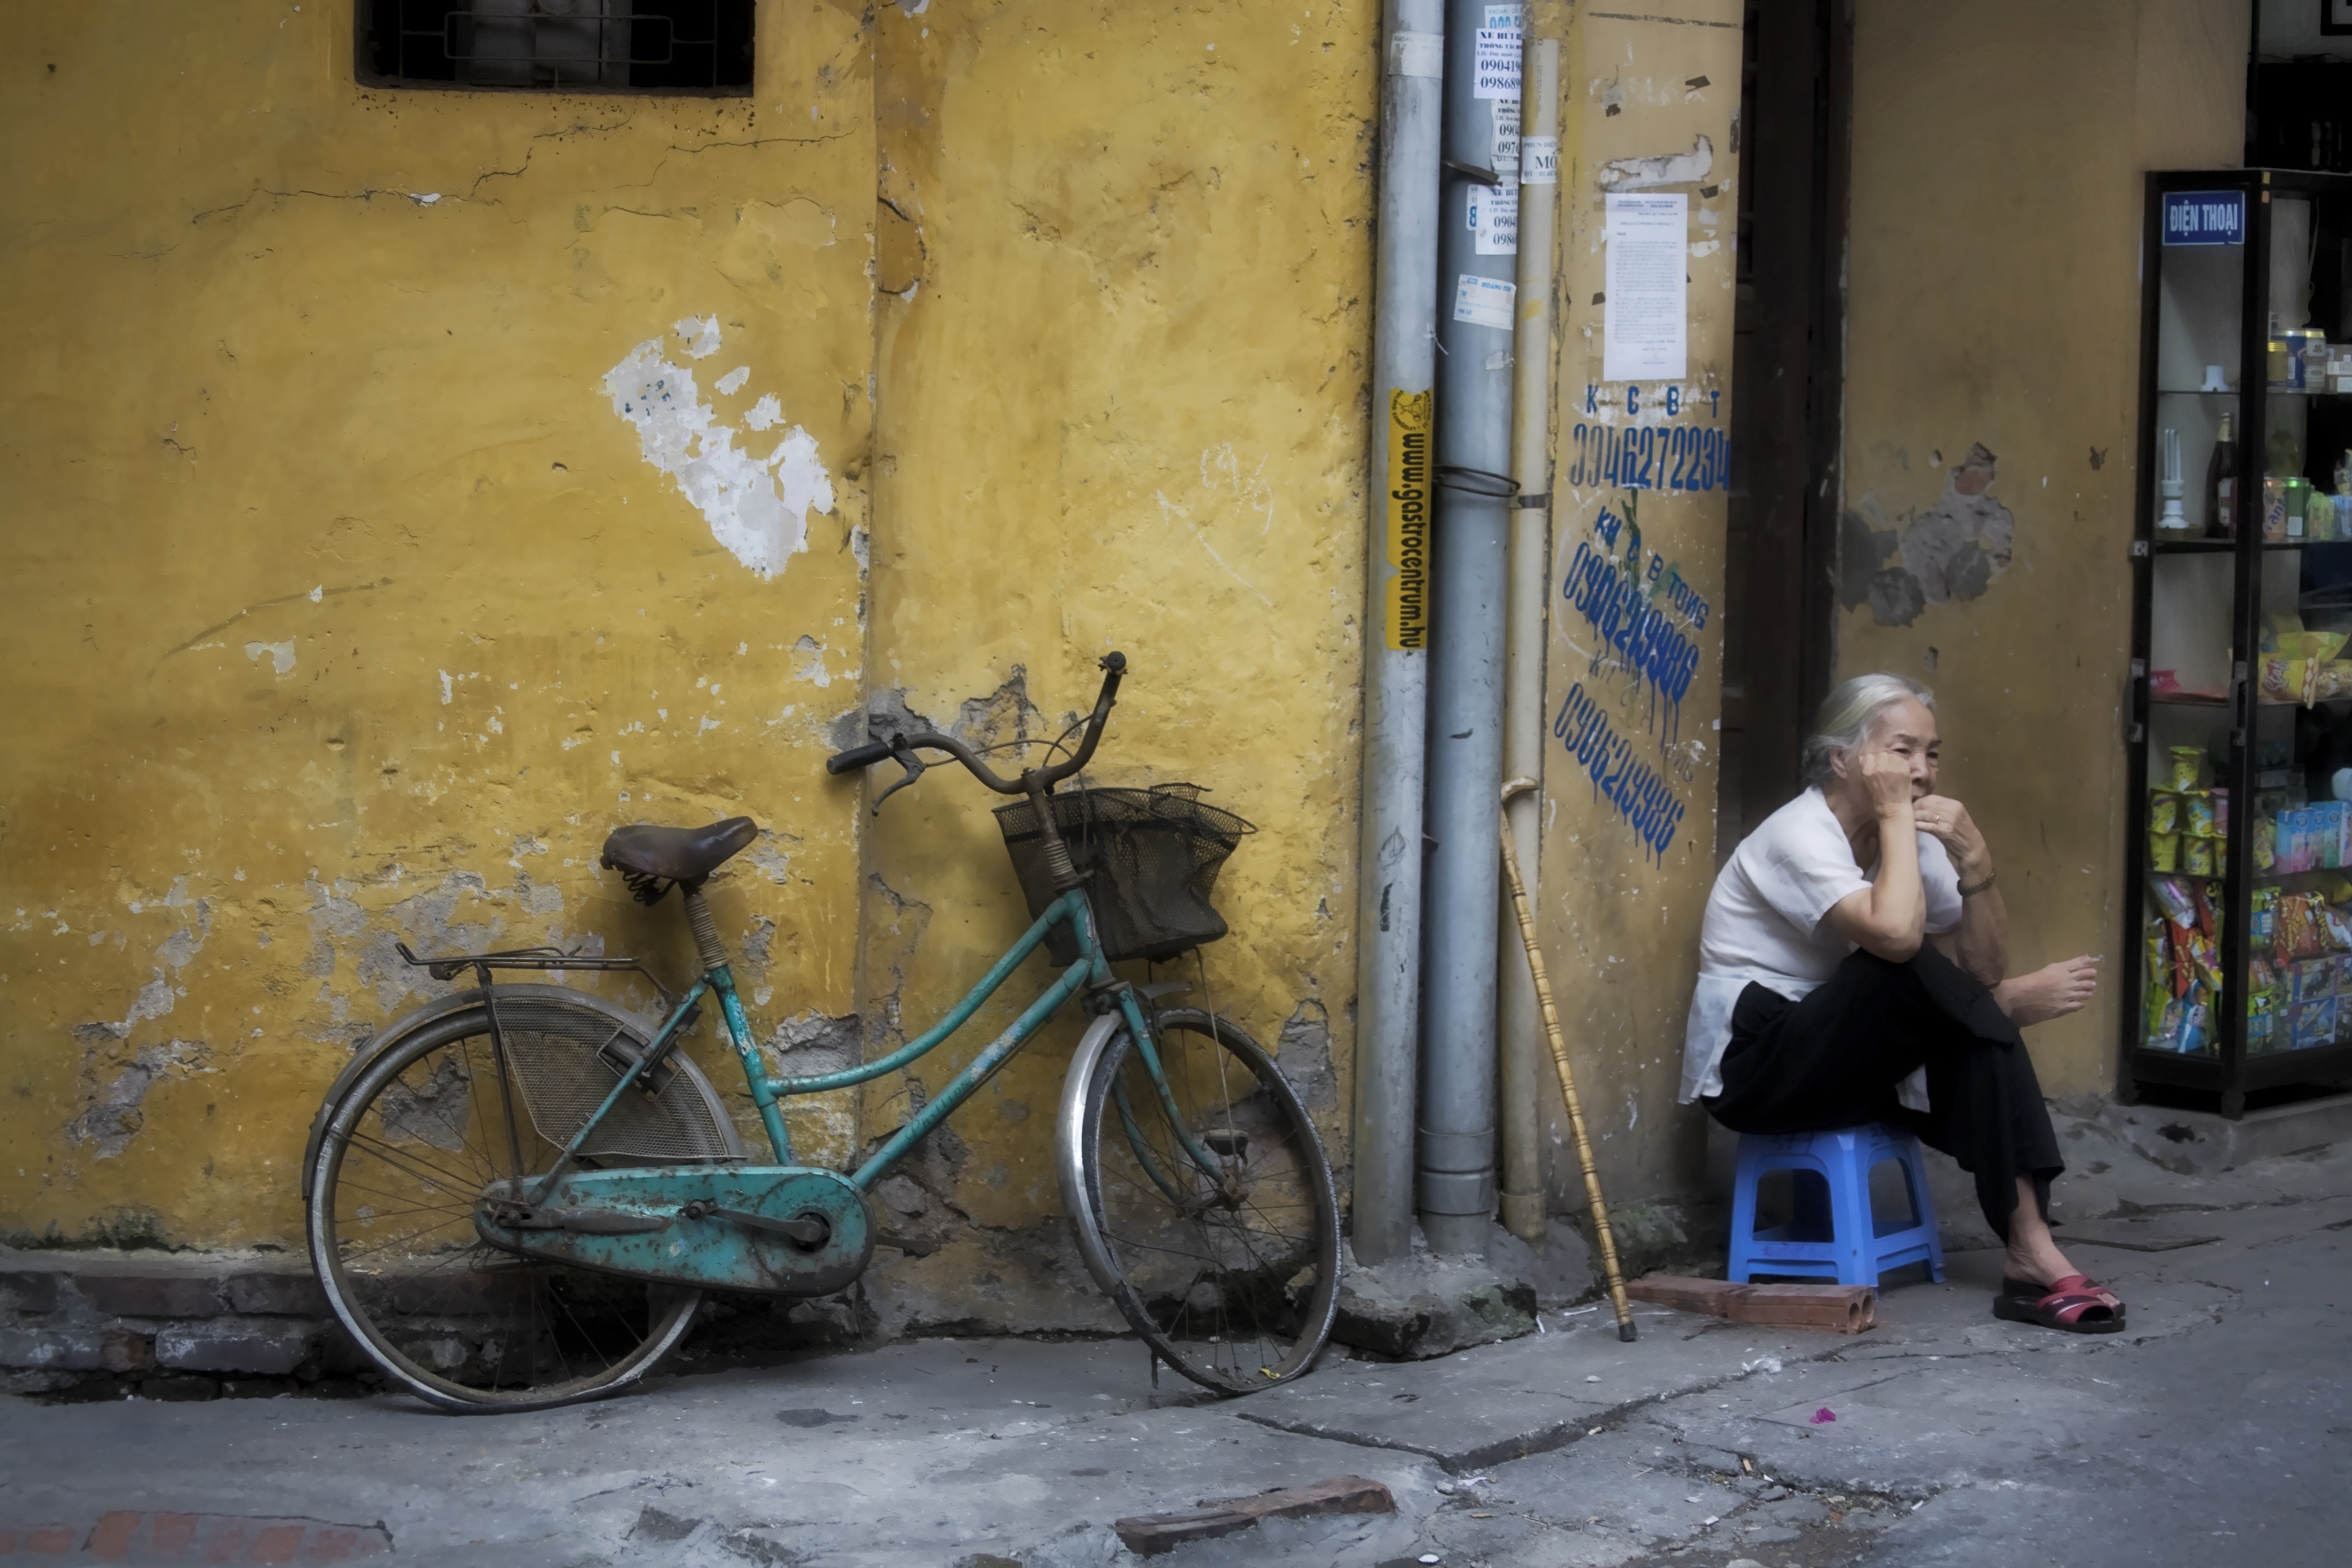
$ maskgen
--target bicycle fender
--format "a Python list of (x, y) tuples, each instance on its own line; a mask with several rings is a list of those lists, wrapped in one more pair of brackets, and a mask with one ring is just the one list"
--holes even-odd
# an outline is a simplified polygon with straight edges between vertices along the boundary
[(1126, 1025), (1122, 1013), (1111, 1012), (1097, 1017), (1082, 1035), (1066, 1076), (1056, 1129), (1056, 1163), (1065, 1206), (1072, 1224), (1080, 1256), (1088, 1273), (1107, 1296), (1114, 1293), (1117, 1279), (1087, 1198), (1084, 1176), (1084, 1123), (1087, 1087), (1108, 1041)]
[[(355, 1050), (322, 1098), (310, 1128), (299, 1173), (305, 1207), (310, 1203), (313, 1173), (328, 1124), (343, 1096), (383, 1056), (415, 1031), (487, 1003), (488, 992), (478, 986), (447, 994), (424, 1004), (389, 1022)], [(538, 984), (501, 984), (496, 987), (498, 997), (520, 1001), (536, 998), (581, 1004), (608, 1016), (614, 1024), (625, 1026), (633, 1041), (641, 1043), (656, 1026), (603, 997), (569, 987)], [(672, 1052), (668, 1060), (690, 1072), (703, 1093), (718, 1103), (706, 1079), (681, 1053)], [(716, 1120), (733, 1145), (732, 1153), (740, 1159), (743, 1152), (731, 1121), (721, 1110)]]

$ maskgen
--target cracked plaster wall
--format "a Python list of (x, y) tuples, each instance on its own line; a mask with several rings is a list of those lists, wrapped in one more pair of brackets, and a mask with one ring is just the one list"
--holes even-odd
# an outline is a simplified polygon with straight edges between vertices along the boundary
[(2247, 8), (2242, 0), (2095, 0), (2063, 7), (1989, 0), (1927, 10), (1889, 0), (1857, 6), (1837, 674), (1892, 668), (1935, 687), (1945, 742), (1943, 788), (1968, 804), (1990, 842), (2011, 917), (2013, 969), (2085, 952), (2107, 955), (2099, 998), (2081, 1015), (2039, 1027), (2029, 1037), (2046, 1090), (2095, 1089), (2111, 1081), (2132, 951), (2118, 925), (2126, 803), (2123, 723), (2130, 632), (2128, 549), (2137, 463), (2141, 174), (2150, 169), (2234, 166), (2241, 159)]
[[(1328, 1020), (1332, 1087), (1315, 1114), (1344, 1166), (1352, 1042), (1341, 1021), (1351, 992), (1358, 679), (1378, 8), (1316, 4), (1274, 8), (1224, 0), (1181, 9), (1049, 0), (1025, 8), (878, 6), (877, 437), (868, 710), (949, 725), (987, 742), (1053, 735), (1092, 701), (1104, 650), (1124, 649), (1131, 670), (1091, 778), (1104, 785), (1191, 780), (1262, 828), (1228, 862), (1216, 894), (1234, 934), (1203, 951), (1208, 991), (1271, 1050), (1306, 1002)], [(958, 1314), (1095, 1310), (1067, 1251), (1049, 1143), (1062, 1071), (1080, 1021), (1072, 1013), (984, 1089), (955, 1121), (966, 1151), (932, 1199), (966, 1217), (936, 1253), (878, 1258), (874, 1288), (931, 1321)], [(952, 1003), (1028, 920), (984, 791), (948, 768), (893, 796), (868, 831), (861, 995), (869, 1055), (912, 1035)], [(1011, 1019), (1014, 986), (931, 1059), (868, 1089), (866, 1136), (883, 1134)]]
[[(1192, 780), (1259, 825), (1218, 889), (1235, 934), (1205, 955), (1212, 999), (1304, 1072), (1338, 1163), (1346, 1163), (1362, 488), (1377, 12), (1358, 6), (806, 6), (764, 5), (750, 100), (366, 90), (352, 85), (349, 5), (240, 5), (201, 31), (152, 29), (126, 0), (28, 18), (0, 108), (22, 159), (0, 194), (16, 284), (0, 308), (21, 371), (6, 394), (8, 653), (32, 691), (0, 766), (1, 1230), (16, 1237), (299, 1246), (295, 1167), (317, 1099), (359, 1039), (441, 990), (393, 950), (563, 941), (687, 973), (692, 953), (674, 902), (646, 912), (593, 859), (612, 824), (752, 815), (764, 832), (712, 890), (771, 1061), (799, 1072), (877, 1053), (936, 1016), (1027, 921), (986, 796), (950, 770), (895, 798), (879, 822), (820, 763), (876, 713), (919, 714), (989, 741), (1048, 736), (1091, 700), (1107, 647), (1134, 661), (1096, 781)], [(1108, 1326), (1059, 1222), (1048, 1144), (1071, 1019), (991, 1084), (884, 1199), (908, 1249), (884, 1248), (866, 1295), (877, 1322)], [(803, 1153), (837, 1162), (891, 1129), (1011, 1016), (1003, 1003), (919, 1069), (791, 1112)], [(673, 366), (696, 383), (675, 419), (636, 405)], [(691, 1048), (723, 1090), (740, 1080), (704, 1028)]]
[[(0, 313), (11, 347), (0, 563), (13, 589), (5, 647), (25, 690), (0, 769), (0, 1231), (14, 1237), (299, 1246), (295, 1169), (316, 1101), (359, 1038), (446, 986), (402, 965), (391, 949), (556, 941), (648, 954), (679, 975), (692, 953), (675, 903), (646, 912), (593, 862), (611, 825), (751, 814), (769, 831), (713, 892), (723, 931), (759, 944), (770, 1016), (856, 1013), (857, 806), (820, 768), (834, 721), (856, 704), (871, 437), (872, 39), (859, 5), (762, 6), (755, 93), (741, 100), (369, 90), (352, 83), (351, 5), (245, 1), (189, 27), (152, 27), (148, 6), (101, 0), (24, 18), (0, 102), (15, 160), (0, 197), (13, 282)], [(705, 375), (711, 463), (657, 466), (604, 384), (645, 342)], [(749, 473), (715, 458), (721, 425), (777, 474), (777, 505), (723, 532), (710, 497)], [(855, 1129), (821, 1108), (806, 1130), (815, 1152), (846, 1153)], [(704, 1032), (691, 1048), (725, 1089), (734, 1069)], [(825, 649), (831, 689), (803, 678), (803, 640)]]
[[(1552, 490), (1549, 647), (1536, 916), (1561, 1022), (1571, 1044), (1581, 1104), (1612, 1212), (1650, 1198), (1685, 1198), (1699, 1186), (1704, 1159), (1704, 1118), (1675, 1104), (1701, 915), (1713, 879), (1722, 626), (1726, 489), (1626, 489), (1609, 482), (1584, 456), (1648, 433), (1663, 452), (1670, 430), (1718, 437), (1731, 428), (1742, 13), (1735, 0), (1700, 0), (1665, 11), (1569, 12), (1561, 65), (1556, 458)], [(1681, 380), (1605, 381), (1606, 195), (1631, 189), (1686, 198), (1687, 369)], [(1657, 646), (1688, 647), (1687, 688), (1677, 702), (1560, 587), (1577, 582), (1579, 554), (1605, 565), (1603, 583), (1631, 583), (1614, 601), (1650, 616)], [(1538, 1037), (1536, 1084), (1547, 1189), (1554, 1210), (1580, 1215), (1587, 1203), (1554, 1072)], [(1516, 965), (1516, 931), (1507, 911), (1501, 923)]]

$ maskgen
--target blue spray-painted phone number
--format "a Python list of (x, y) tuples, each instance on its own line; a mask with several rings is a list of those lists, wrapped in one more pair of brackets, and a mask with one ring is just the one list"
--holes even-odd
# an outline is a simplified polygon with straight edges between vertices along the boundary
[(1663, 857), (1674, 837), (1686, 808), (1674, 797), (1668, 783), (1633, 756), (1632, 745), (1615, 734), (1607, 716), (1578, 683), (1572, 687), (1552, 727), (1555, 735), (1591, 777), (1597, 795), (1612, 802), (1653, 855)]
[(1570, 433), (1574, 452), (1565, 479), (1570, 486), (1696, 492), (1728, 489), (1729, 433), (1699, 426), (1611, 426), (1579, 422)]

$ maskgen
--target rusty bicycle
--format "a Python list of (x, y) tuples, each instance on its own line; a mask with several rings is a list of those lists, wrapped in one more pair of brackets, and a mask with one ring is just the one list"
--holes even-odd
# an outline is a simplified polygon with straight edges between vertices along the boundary
[[(1066, 1076), (1055, 1136), (1063, 1201), (1087, 1269), (1159, 1360), (1207, 1388), (1234, 1394), (1284, 1383), (1311, 1367), (1337, 1312), (1339, 1223), (1328, 1162), (1311, 1119), (1269, 1055), (1234, 1023), (1203, 1009), (1162, 1005), (1171, 988), (1119, 977), (1114, 963), (1171, 958), (1226, 932), (1209, 898), (1217, 870), (1250, 826), (1183, 785), (1055, 792), (1095, 755), (1127, 664), (1113, 652), (1080, 742), (1062, 761), (1003, 778), (964, 741), (931, 731), (880, 736), (827, 759), (835, 775), (895, 759), (906, 772), (876, 797), (874, 808), (922, 774), (924, 752), (943, 752), (993, 792), (1021, 798), (996, 810), (1034, 922), (950, 1012), (899, 1048), (852, 1068), (804, 1077), (771, 1078), (703, 887), (758, 831), (740, 816), (702, 828), (624, 826), (606, 839), (602, 858), (648, 907), (677, 890), (702, 964), (698, 979), (675, 995), (641, 962), (535, 949), (404, 958), (443, 980), (474, 982), (394, 1021), (355, 1055), (320, 1104), (303, 1163), (308, 1250), (337, 1318), (387, 1379), (448, 1411), (530, 1410), (609, 1394), (640, 1379), (684, 1338), (706, 1291), (811, 1297), (845, 1289), (866, 1268), (878, 1237), (867, 1200), (876, 1184), (1075, 999), (1091, 1015)], [(796, 1163), (782, 1109), (792, 1099), (847, 1088), (908, 1067), (953, 1036), (1042, 948), (1056, 978), (947, 1084), (847, 1171)], [(748, 1152), (710, 1081), (677, 1047), (714, 995), (768, 1145), (763, 1160)], [(665, 999), (657, 1023), (573, 986), (501, 981), (502, 972), (636, 972)]]

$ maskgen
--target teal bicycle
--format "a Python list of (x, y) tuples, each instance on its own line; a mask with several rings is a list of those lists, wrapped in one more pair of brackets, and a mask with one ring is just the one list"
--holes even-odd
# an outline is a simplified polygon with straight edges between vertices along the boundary
[[(1071, 1001), (1092, 1014), (1066, 1076), (1055, 1134), (1063, 1199), (1086, 1268), (1158, 1359), (1214, 1391), (1244, 1394), (1301, 1375), (1323, 1348), (1337, 1307), (1339, 1223), (1328, 1161), (1302, 1102), (1266, 1053), (1230, 1019), (1161, 1002), (1181, 987), (1120, 978), (1114, 962), (1169, 959), (1226, 932), (1207, 895), (1247, 824), (1201, 802), (1192, 786), (1056, 791), (1094, 756), (1127, 664), (1113, 652), (1081, 742), (1060, 762), (1002, 778), (963, 741), (930, 731), (881, 737), (827, 759), (836, 775), (895, 759), (906, 771), (874, 804), (917, 780), (927, 751), (947, 754), (995, 793), (1022, 797), (996, 812), (1034, 921), (948, 1016), (896, 1051), (845, 1071), (771, 1078), (702, 889), (758, 832), (744, 816), (697, 829), (625, 826), (608, 837), (602, 858), (647, 906), (678, 890), (703, 971), (677, 995), (639, 962), (537, 949), (404, 959), (446, 982), (470, 973), (474, 984), (399, 1018), (359, 1052), (329, 1091), (314, 1122), (304, 1163), (309, 1254), (338, 1320), (392, 1383), (450, 1411), (531, 1410), (612, 1394), (646, 1375), (685, 1337), (706, 1291), (811, 1297), (845, 1289), (866, 1268), (879, 1238), (867, 1194)], [(1057, 973), (1052, 984), (948, 1084), (848, 1171), (795, 1163), (783, 1108), (791, 1099), (845, 1089), (906, 1068), (950, 1038), (1042, 947)], [(712, 1085), (678, 1047), (714, 996), (770, 1147), (766, 1162), (748, 1153)], [(658, 1026), (573, 986), (498, 980), (514, 971), (636, 972), (665, 998)]]

